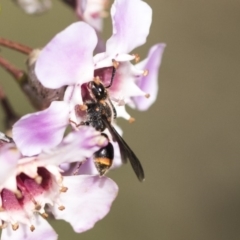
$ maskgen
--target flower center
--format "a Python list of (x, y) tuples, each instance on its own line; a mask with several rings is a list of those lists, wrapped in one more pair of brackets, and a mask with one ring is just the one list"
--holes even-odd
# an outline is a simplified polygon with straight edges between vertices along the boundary
[[(36, 228), (32, 225), (31, 220), (34, 216), (34, 214), (39, 213), (43, 217), (47, 219), (48, 215), (45, 211), (45, 205), (48, 204), (52, 205), (54, 204), (58, 204), (58, 199), (61, 192), (66, 192), (67, 189), (60, 186), (56, 179), (54, 175), (45, 168), (39, 167), (37, 170), (37, 174), (38, 174), (36, 178), (32, 178), (24, 173), (19, 174), (16, 179), (17, 186), (18, 192), (14, 194), (13, 192), (7, 189), (2, 189), (1, 194), (2, 207), (0, 210), (0, 219), (2, 224), (1, 227), (6, 227), (9, 222), (12, 226), (12, 230), (17, 230), (20, 224), (18, 223), (27, 224), (32, 232)], [(64, 206), (59, 206), (60, 211), (64, 209)]]

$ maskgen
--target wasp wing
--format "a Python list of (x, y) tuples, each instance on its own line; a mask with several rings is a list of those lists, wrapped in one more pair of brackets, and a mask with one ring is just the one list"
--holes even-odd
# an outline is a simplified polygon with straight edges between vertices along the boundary
[(123, 162), (127, 162), (127, 160), (129, 160), (134, 171), (140, 181), (143, 181), (144, 179), (144, 172), (141, 164), (139, 160), (135, 154), (124, 140), (118, 133), (112, 125), (108, 121), (106, 117), (104, 116), (103, 115), (102, 119), (106, 127), (107, 127), (111, 134), (113, 138), (113, 139), (117, 141), (119, 146), (122, 159)]
[(9, 143), (13, 142), (13, 139), (4, 134), (5, 133), (0, 132), (0, 141), (3, 142)]

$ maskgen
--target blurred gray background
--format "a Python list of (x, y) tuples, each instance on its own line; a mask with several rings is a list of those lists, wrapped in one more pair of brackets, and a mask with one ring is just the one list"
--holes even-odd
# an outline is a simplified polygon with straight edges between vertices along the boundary
[[(80, 235), (74, 233), (69, 225), (63, 222), (52, 222), (60, 236), (60, 240), (68, 239), (103, 240), (159, 240), (240, 240), (240, 234), (240, 130), (240, 116), (239, 112), (240, 90), (240, 0), (159, 0), (147, 0), (153, 10), (153, 22), (147, 43), (142, 47), (134, 51), (145, 57), (149, 48), (154, 44), (160, 42), (167, 43), (159, 76), (160, 90), (157, 102), (146, 112), (130, 111), (137, 121), (131, 125), (122, 120), (118, 122), (124, 130), (124, 137), (140, 158), (146, 172), (146, 180), (143, 184), (138, 182), (129, 164), (107, 174), (116, 181), (120, 189), (119, 194), (109, 214), (91, 230)], [(53, 7), (47, 14), (35, 17), (26, 15), (9, 0), (1, 0), (0, 36), (20, 42), (33, 47), (42, 47), (57, 33), (76, 20), (72, 11), (59, 1), (53, 1)], [(17, 112), (24, 115), (33, 110), (10, 76), (0, 68), (0, 83), (4, 88)], [(1, 48), (1, 54), (20, 67), (24, 67), (25, 56)], [(109, 18), (104, 30), (106, 40), (111, 34), (111, 26)], [(3, 119), (3, 114), (0, 110), (1, 120)]]

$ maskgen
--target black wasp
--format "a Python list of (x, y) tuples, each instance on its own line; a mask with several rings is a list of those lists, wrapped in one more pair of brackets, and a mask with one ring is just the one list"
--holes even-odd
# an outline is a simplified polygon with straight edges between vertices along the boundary
[[(80, 124), (83, 125), (88, 125), (94, 127), (97, 131), (103, 132), (107, 128), (111, 134), (114, 142), (115, 141), (118, 143), (121, 155), (122, 160), (125, 164), (129, 160), (135, 173), (140, 181), (144, 181), (144, 173), (143, 169), (139, 160), (135, 154), (124, 140), (118, 133), (112, 125), (112, 121), (116, 118), (116, 111), (108, 95), (107, 88), (111, 87), (116, 70), (115, 66), (113, 68), (110, 83), (108, 86), (104, 86), (99, 77), (95, 77), (93, 81), (88, 82), (86, 86), (87, 94), (83, 94), (84, 96), (84, 104), (86, 111), (86, 117), (85, 121)], [(114, 149), (112, 143), (109, 141), (107, 145), (103, 147), (94, 153), (94, 162), (97, 169), (100, 175), (104, 175), (107, 170), (111, 167), (113, 161), (114, 155)], [(105, 137), (109, 140), (108, 136), (104, 133), (100, 133)]]

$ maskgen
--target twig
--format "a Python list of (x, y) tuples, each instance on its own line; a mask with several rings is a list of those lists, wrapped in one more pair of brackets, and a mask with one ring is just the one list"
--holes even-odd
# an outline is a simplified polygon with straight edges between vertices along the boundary
[(29, 47), (16, 42), (10, 41), (12, 40), (5, 39), (0, 37), (0, 45), (11, 49), (16, 50), (22, 53), (29, 55), (32, 51), (33, 49)]
[(12, 75), (15, 79), (19, 84), (19, 82), (23, 76), (24, 75), (24, 71), (23, 71), (19, 69), (9, 62), (4, 58), (0, 56), (0, 66), (1, 66)]
[(3, 90), (1, 86), (0, 87), (0, 103), (2, 107), (3, 111), (5, 115), (4, 121), (5, 127), (8, 131), (9, 130), (11, 129), (13, 124), (19, 119), (19, 117), (14, 111), (12, 107)]

